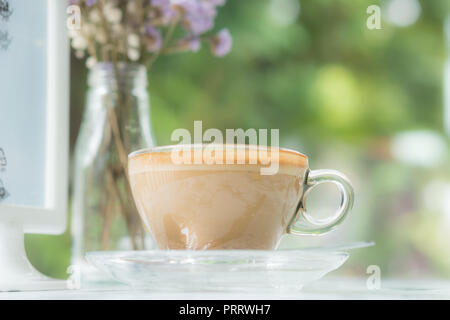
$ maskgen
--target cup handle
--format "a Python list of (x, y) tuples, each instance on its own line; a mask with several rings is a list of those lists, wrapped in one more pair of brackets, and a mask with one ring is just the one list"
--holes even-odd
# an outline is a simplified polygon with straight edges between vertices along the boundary
[[(330, 170), (315, 170), (313, 171), (308, 171), (307, 174), (304, 187), (303, 195), (300, 201), (295, 214), (288, 225), (287, 232), (296, 235), (316, 235), (326, 233), (333, 229), (343, 221), (353, 206), (354, 200), (354, 195), (353, 188), (348, 178), (338, 171)], [(324, 219), (316, 219), (307, 213), (305, 204), (308, 193), (317, 185), (328, 182), (333, 183), (339, 188), (341, 194), (341, 203), (337, 212), (331, 217)]]

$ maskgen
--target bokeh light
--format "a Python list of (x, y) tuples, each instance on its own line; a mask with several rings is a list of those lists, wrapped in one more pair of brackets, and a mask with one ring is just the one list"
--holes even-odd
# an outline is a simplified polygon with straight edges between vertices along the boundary
[(417, 21), (420, 16), (421, 12), (421, 6), (417, 0), (390, 0), (387, 6), (387, 17), (389, 21), (395, 25), (402, 27), (406, 27), (413, 24)]
[(295, 22), (299, 16), (300, 10), (300, 4), (299, 0), (270, 0), (269, 6), (268, 8), (269, 12), (269, 16), (270, 16), (273, 22), (280, 26), (287, 26)]
[(423, 131), (404, 132), (394, 136), (391, 146), (391, 151), (395, 159), (406, 164), (427, 167), (432, 167), (438, 165), (444, 161), (447, 152), (446, 143), (440, 135), (432, 131)]

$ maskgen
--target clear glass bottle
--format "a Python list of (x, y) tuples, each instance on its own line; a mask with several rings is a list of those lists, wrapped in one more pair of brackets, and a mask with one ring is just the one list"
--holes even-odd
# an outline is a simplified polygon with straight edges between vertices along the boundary
[(147, 89), (147, 72), (143, 65), (120, 63), (99, 63), (90, 71), (88, 79), (89, 86), (84, 116), (75, 148), (72, 193), (72, 232), (73, 238), (72, 265), (78, 265), (84, 262), (85, 253), (89, 251), (145, 249), (145, 233), (139, 216), (136, 210), (127, 179), (127, 155), (134, 150), (154, 145), (150, 119), (149, 100)]

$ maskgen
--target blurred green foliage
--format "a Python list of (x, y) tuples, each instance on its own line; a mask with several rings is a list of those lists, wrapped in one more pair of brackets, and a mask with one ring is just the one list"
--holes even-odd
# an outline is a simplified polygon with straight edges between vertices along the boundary
[(158, 141), (167, 145), (173, 129), (180, 127), (191, 128), (193, 120), (201, 118), (206, 126), (221, 128), (247, 127), (280, 128), (282, 137), (298, 135), (315, 145), (318, 139), (327, 140), (332, 138), (364, 142), (375, 135), (388, 134), (409, 128), (422, 127), (440, 128), (442, 124), (442, 108), (441, 81), (445, 54), (442, 30), (442, 17), (437, 15), (435, 6), (441, 7), (443, 1), (427, 1), (420, 19), (416, 24), (407, 28), (396, 28), (383, 21), (382, 30), (367, 30), (366, 25), (366, 8), (373, 1), (301, 1), (301, 11), (297, 23), (282, 27), (271, 19), (269, 1), (232, 1), (220, 12), (218, 26), (229, 26), (234, 36), (234, 49), (227, 58), (219, 60), (211, 56), (206, 48), (201, 53), (166, 57), (156, 64), (150, 75), (153, 112)]
[[(385, 274), (418, 274), (450, 275), (448, 228), (443, 232), (440, 213), (428, 212), (419, 200), (424, 183), (437, 176), (449, 178), (447, 165), (428, 169), (419, 169), (396, 162), (387, 152), (391, 136), (406, 130), (427, 129), (443, 134), (443, 111), (442, 82), (446, 51), (442, 25), (450, 10), (450, 0), (419, 0), (422, 9), (419, 19), (413, 25), (402, 28), (390, 24), (382, 10), (382, 30), (370, 30), (366, 27), (367, 7), (376, 3), (384, 9), (388, 1), (366, 0), (300, 0), (300, 14), (293, 23), (286, 25), (273, 18), (272, 0), (229, 0), (218, 16), (217, 27), (228, 27), (234, 38), (234, 48), (230, 55), (222, 59), (213, 58), (206, 46), (197, 54), (172, 55), (160, 58), (149, 73), (152, 122), (158, 145), (172, 144), (170, 137), (172, 131), (180, 127), (193, 130), (193, 120), (203, 120), (203, 128), (280, 128), (281, 146), (296, 148), (308, 154), (313, 163), (328, 163), (330, 154), (344, 160), (333, 167), (338, 169), (345, 168), (360, 187), (357, 207), (358, 223), (353, 229), (360, 240), (376, 240), (377, 247), (358, 253), (350, 267), (364, 273), (368, 264), (379, 264)], [(67, 234), (61, 237), (27, 236), (27, 247), (34, 264), (48, 274), (62, 276), (68, 264), (70, 238)], [(83, 62), (72, 59), (71, 140), (75, 140), (83, 109), (86, 73)]]

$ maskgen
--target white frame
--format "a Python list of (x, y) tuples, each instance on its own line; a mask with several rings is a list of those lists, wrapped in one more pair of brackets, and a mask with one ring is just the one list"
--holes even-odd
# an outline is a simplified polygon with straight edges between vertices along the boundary
[(41, 208), (29, 206), (0, 205), (0, 221), (6, 221), (21, 224), (25, 233), (58, 234), (62, 233), (66, 230), (67, 218), (68, 186), (69, 120), (69, 48), (66, 24), (67, 15), (66, 13), (67, 5), (66, 1), (58, 0), (48, 0), (48, 39), (47, 58), (49, 62), (47, 72), (47, 124), (46, 177), (46, 188), (45, 207)]

